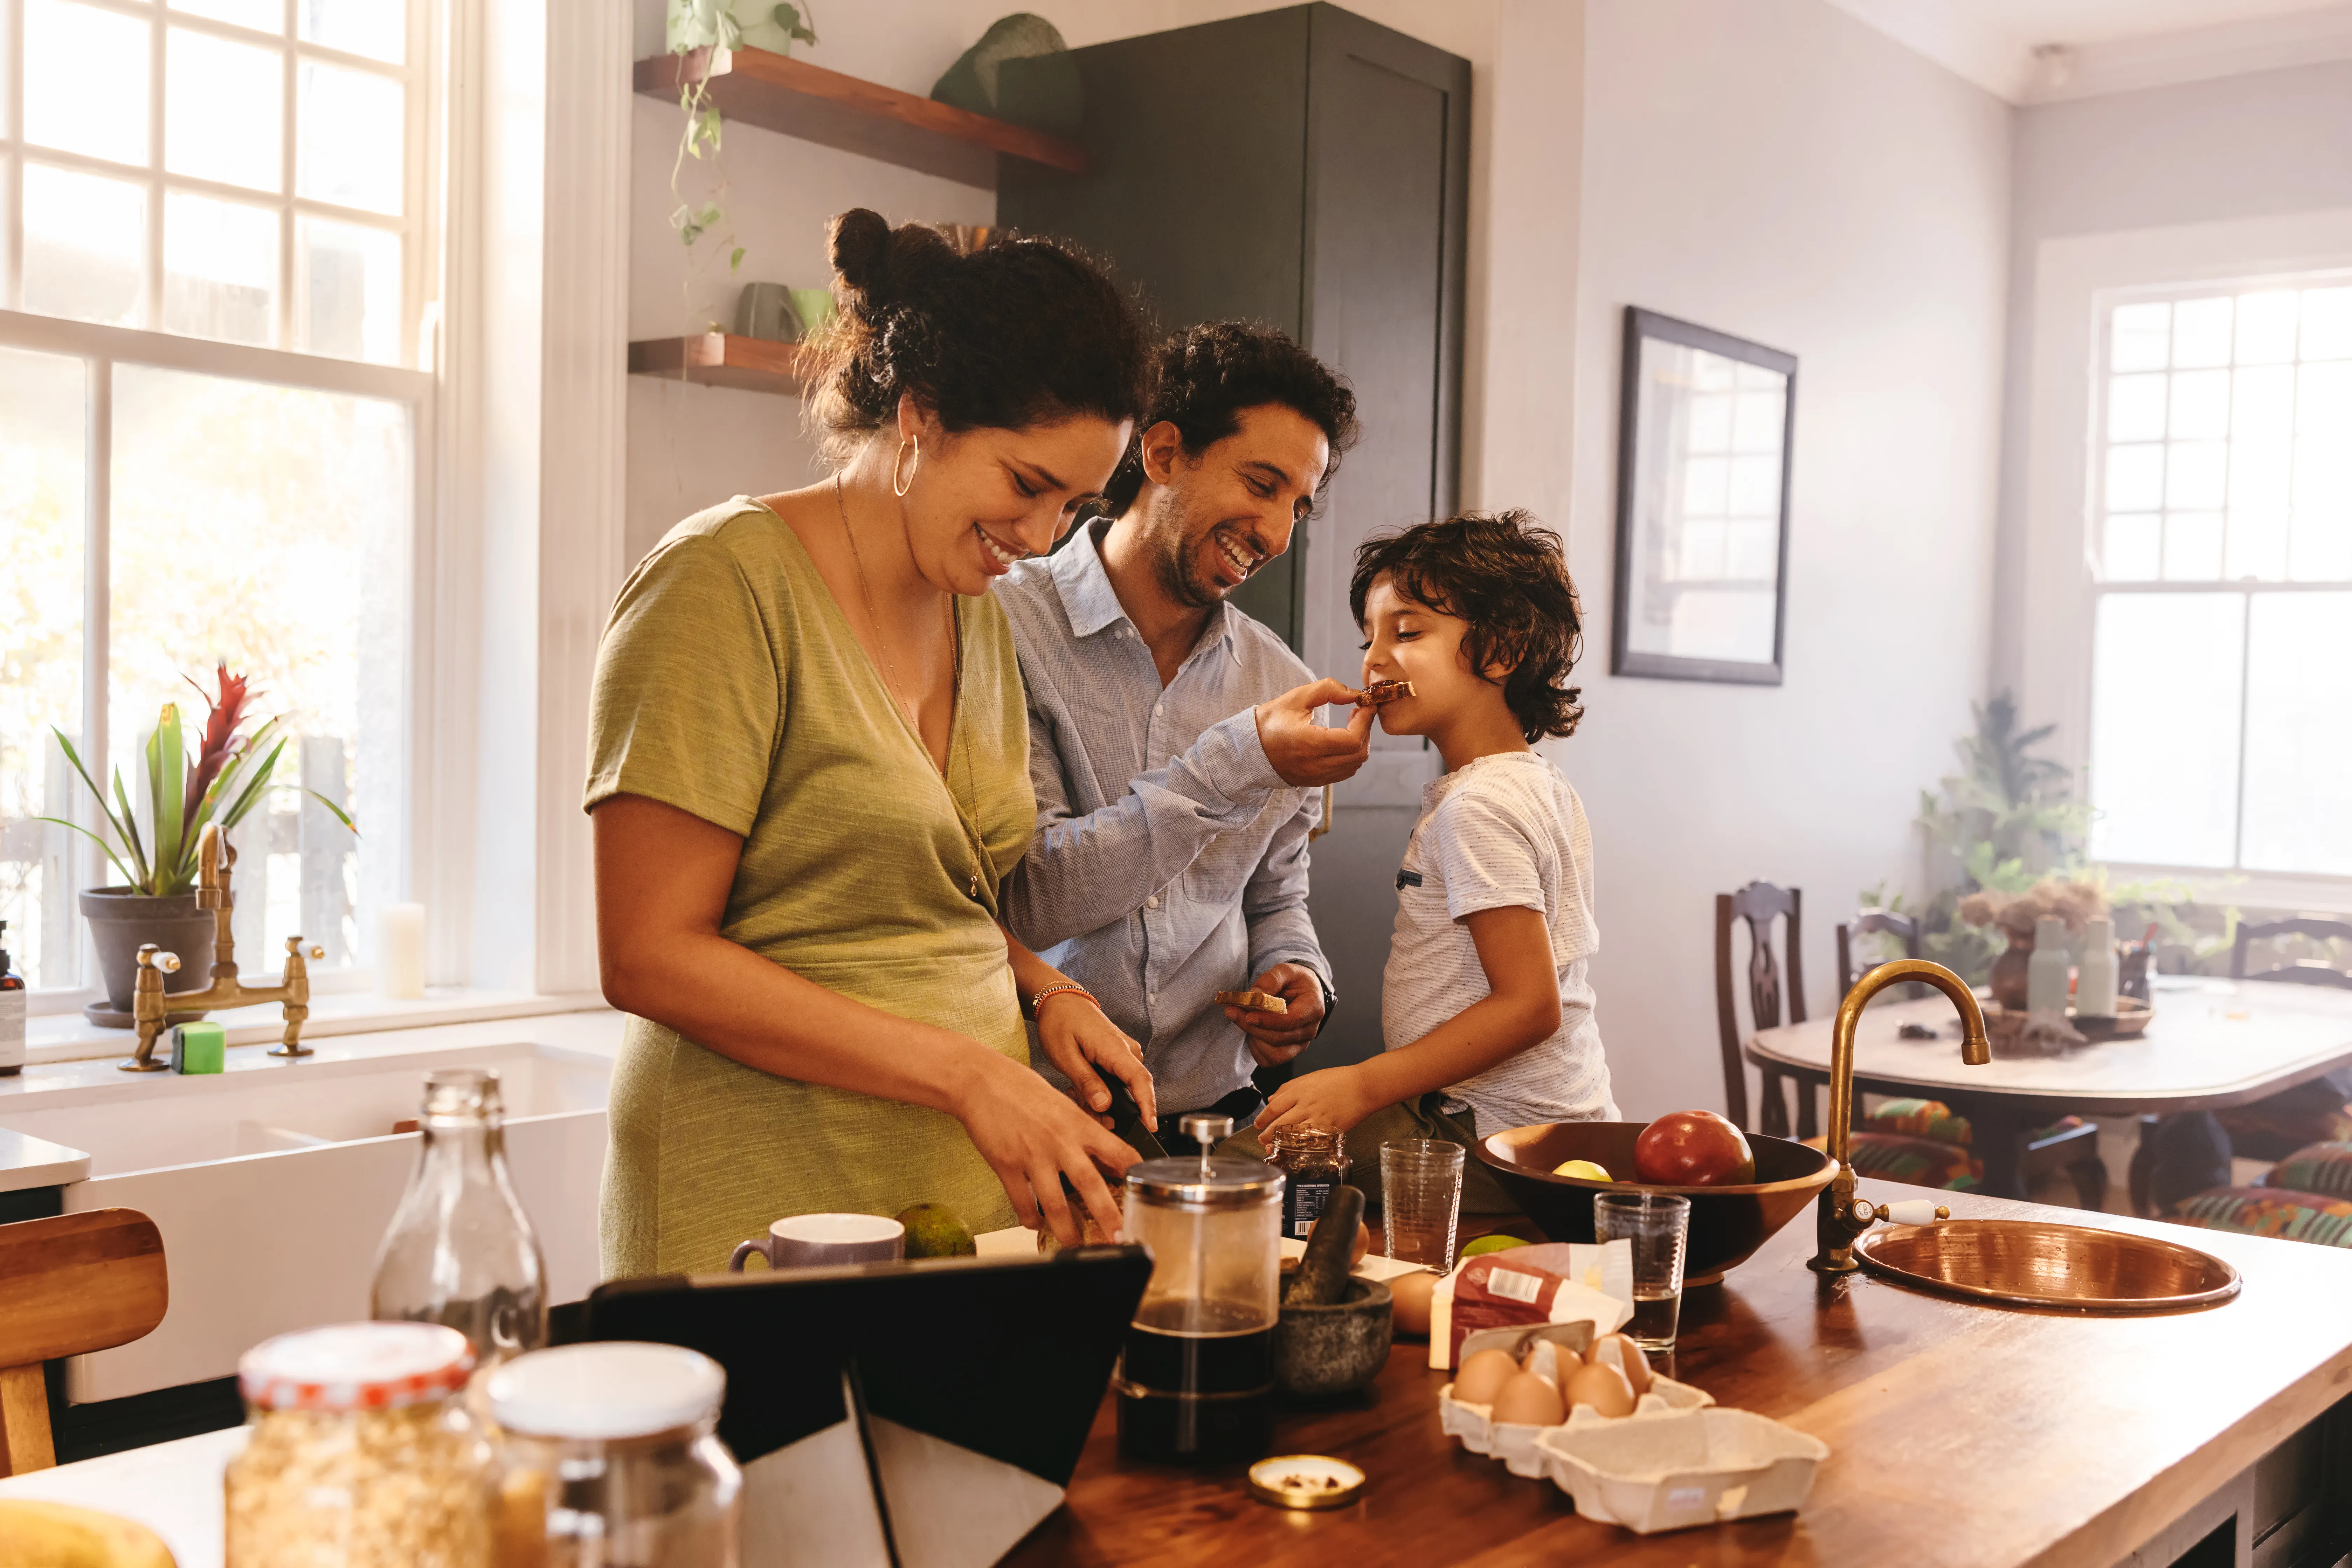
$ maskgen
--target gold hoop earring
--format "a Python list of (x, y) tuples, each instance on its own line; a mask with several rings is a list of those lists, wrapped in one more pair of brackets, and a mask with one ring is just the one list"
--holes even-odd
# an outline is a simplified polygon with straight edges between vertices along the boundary
[[(919, 464), (919, 438), (911, 437), (902, 442), (894, 458), (892, 489), (895, 498), (905, 499)], [(915, 465), (908, 468), (904, 484), (899, 481), (899, 467), (904, 462), (907, 447), (911, 443), (914, 448)]]

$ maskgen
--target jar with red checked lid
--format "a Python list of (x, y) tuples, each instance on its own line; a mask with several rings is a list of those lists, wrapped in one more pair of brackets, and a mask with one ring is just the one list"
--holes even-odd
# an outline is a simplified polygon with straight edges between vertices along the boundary
[(462, 1399), (475, 1360), (465, 1335), (437, 1323), (380, 1321), (333, 1325), (282, 1334), (252, 1348), (239, 1362), (239, 1380), (248, 1415), (249, 1443), (226, 1470), (226, 1568), (490, 1568), (496, 1489), (493, 1455)]

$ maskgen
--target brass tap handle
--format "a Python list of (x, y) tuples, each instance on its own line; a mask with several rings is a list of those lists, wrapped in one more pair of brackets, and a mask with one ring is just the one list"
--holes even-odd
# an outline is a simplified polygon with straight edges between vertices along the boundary
[[(1869, 1219), (1881, 1222), (1894, 1222), (1894, 1215), (1889, 1206), (1885, 1205), (1875, 1205), (1874, 1210), (1866, 1204), (1860, 1204), (1856, 1207), (1871, 1210)], [(1935, 1205), (1933, 1213), (1936, 1221), (1944, 1221), (1951, 1218), (1951, 1212), (1948, 1205)]]
[(166, 973), (176, 973), (182, 967), (182, 962), (174, 952), (156, 951), (151, 943), (142, 949), (142, 955), (152, 952), (152, 967)]
[(164, 1070), (167, 1064), (154, 1060), (156, 1044), (168, 1018), (164, 975), (177, 972), (182, 964), (177, 955), (150, 944), (142, 944), (138, 952), (132, 1002), (133, 1025), (138, 1043), (133, 1056), (117, 1064), (121, 1070), (142, 1072)]
[[(268, 1053), (272, 1057), (299, 1058), (313, 1054), (312, 1049), (300, 1042), (300, 1033), (310, 1013), (310, 989), (303, 939), (299, 934), (285, 938), (286, 959), (283, 972), (281, 1014), (285, 1024), (280, 1044)], [(323, 957), (323, 949), (314, 944), (307, 949), (309, 957)]]

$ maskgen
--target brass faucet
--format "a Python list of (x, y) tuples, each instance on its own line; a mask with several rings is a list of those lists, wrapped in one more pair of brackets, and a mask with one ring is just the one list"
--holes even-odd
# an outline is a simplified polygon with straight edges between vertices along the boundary
[[(179, 956), (146, 943), (139, 949), (132, 1009), (138, 1043), (134, 1056), (117, 1064), (121, 1070), (138, 1072), (167, 1070), (169, 1063), (153, 1059), (157, 1042), (172, 1012), (205, 1011), (270, 1002), (281, 1003), (285, 1026), (280, 1044), (268, 1053), (272, 1057), (297, 1058), (313, 1054), (299, 1038), (310, 1011), (310, 986), (301, 936), (286, 938), (286, 959), (280, 985), (249, 988), (239, 982), (232, 927), (234, 899), (231, 882), (236, 850), (221, 837), (217, 824), (206, 824), (199, 837), (198, 909), (215, 914), (215, 949), (208, 987), (199, 992), (165, 993), (163, 977), (182, 967)], [(323, 958), (323, 949), (313, 945), (307, 950), (308, 958)]]
[[(1845, 1274), (1857, 1270), (1852, 1243), (1875, 1222), (1888, 1217), (1887, 1210), (1855, 1197), (1856, 1180), (1850, 1159), (1853, 1094), (1854, 1036), (1864, 1006), (1874, 995), (1891, 984), (1921, 980), (1946, 993), (1959, 1012), (1965, 1031), (1960, 1054), (1964, 1064), (1982, 1067), (1992, 1058), (1979, 1004), (1972, 990), (1952, 971), (1933, 962), (1907, 959), (1883, 963), (1868, 971), (1840, 1003), (1832, 1032), (1827, 1153), (1838, 1167), (1831, 1184), (1819, 1197), (1817, 1224), (1818, 1250), (1808, 1266), (1823, 1274)], [(1938, 1209), (1937, 1218), (1948, 1218), (1948, 1211)]]

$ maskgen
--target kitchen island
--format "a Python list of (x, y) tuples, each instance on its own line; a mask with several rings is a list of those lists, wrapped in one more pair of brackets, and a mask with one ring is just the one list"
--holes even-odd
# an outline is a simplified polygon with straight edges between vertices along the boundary
[[(1648, 1537), (1577, 1518), (1566, 1493), (1464, 1450), (1440, 1432), (1436, 1395), (1450, 1375), (1428, 1369), (1424, 1342), (1400, 1342), (1376, 1387), (1347, 1405), (1281, 1415), (1274, 1452), (1330, 1453), (1368, 1472), (1363, 1500), (1331, 1513), (1284, 1512), (1251, 1500), (1238, 1466), (1202, 1472), (1122, 1461), (1108, 1402), (1070, 1487), (1068, 1501), (1005, 1559), (1008, 1565), (1423, 1568), (1450, 1564), (1822, 1564), (1833, 1568), (2162, 1568), (2197, 1548), (2192, 1564), (2337, 1563), (2352, 1526), (2352, 1251), (1962, 1194), (1934, 1194), (1960, 1217), (2032, 1218), (2140, 1232), (2211, 1251), (2243, 1273), (2237, 1299), (2200, 1312), (2098, 1318), (1968, 1304), (1857, 1275), (1829, 1280), (1811, 1271), (1811, 1215), (1800, 1216), (1718, 1286), (1686, 1293), (1676, 1356), (1658, 1370), (1822, 1438), (1832, 1451), (1800, 1513)], [(1867, 1182), (1873, 1199), (1923, 1195), (1922, 1190)]]

